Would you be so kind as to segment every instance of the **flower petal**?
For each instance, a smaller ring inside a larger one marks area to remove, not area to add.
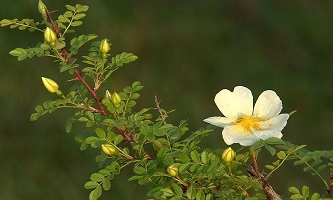
[[[289,115],[287,114],[281,114],[276,117],[272,118],[271,119],[264,122],[260,123],[261,130],[252,130],[254,135],[255,135],[261,139],[265,140],[272,137],[280,138],[283,136],[281,132],[284,127],[286,126]]]
[[[233,121],[232,120],[225,117],[210,117],[204,120],[203,121],[219,127],[223,127],[232,125],[235,122]]]
[[[244,132],[240,131],[239,127],[235,126],[227,126],[223,129],[222,134],[223,138],[226,144],[229,145],[233,144],[234,143],[238,143],[243,146],[247,146],[251,145],[260,139],[255,135],[249,132]]]
[[[253,97],[251,91],[247,88],[242,86],[238,86],[236,87],[235,87],[233,92],[230,91],[226,89],[221,90],[219,93],[217,93],[214,100],[219,109],[223,114],[225,116],[230,119],[235,120],[244,115],[252,115],[253,107]]]
[[[274,91],[270,90],[267,90],[260,94],[257,101],[255,104],[254,109],[253,116],[261,118],[268,119],[276,116],[281,112],[282,108],[282,103],[280,99]]]
[[[257,130],[253,131],[254,135],[259,136],[257,137],[263,140],[266,140],[273,137],[281,139],[283,135],[280,131],[276,130],[272,130],[266,129],[268,130]]]

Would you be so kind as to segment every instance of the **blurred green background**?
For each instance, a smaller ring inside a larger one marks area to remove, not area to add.
[[[308,144],[308,149],[332,149],[333,133],[332,119],[333,115],[333,56],[333,1],[315,1],[305,0],[283,1],[179,1],[174,0],[132,1],[92,0],[74,1],[62,0],[44,1],[50,10],[58,10],[54,16],[64,11],[64,4],[85,4],[90,6],[84,25],[77,30],[77,34],[97,33],[101,38],[109,38],[112,44],[111,53],[132,52],[140,58],[116,73],[109,85],[103,88],[116,91],[139,79],[145,87],[138,107],[154,107],[154,94],[158,95],[162,107],[168,110],[177,109],[168,120],[175,123],[182,119],[188,119],[192,131],[206,125],[202,120],[207,117],[221,115],[213,101],[215,94],[223,88],[233,89],[236,85],[243,85],[251,89],[255,98],[264,90],[271,89],[277,92],[284,104],[284,112],[298,111],[289,119],[288,124],[283,131],[285,140],[298,144]],[[0,28],[0,103],[1,107],[0,126],[0,199],[87,199],[89,192],[82,187],[90,174],[98,170],[93,153],[81,152],[78,145],[73,138],[75,133],[82,131],[82,127],[74,126],[72,133],[68,134],[64,131],[64,125],[68,112],[63,110],[46,116],[35,122],[30,122],[29,118],[36,105],[54,96],[45,90],[40,79],[42,75],[56,80],[64,89],[70,85],[63,81],[69,79],[70,75],[58,73],[58,66],[47,59],[32,59],[19,62],[7,52],[17,47],[32,47],[43,38],[42,34],[5,28]],[[305,184],[310,186],[311,191],[324,192],[324,186],[315,178],[302,172],[300,167],[293,167],[290,162],[272,177],[271,183],[278,193],[288,194],[287,187],[294,185],[299,187]],[[104,193],[101,199],[147,199],[145,192],[134,182],[126,182],[132,172],[126,171],[113,181],[111,191]],[[37,8],[37,0],[2,0],[0,10],[0,18],[33,18],[39,21],[40,17]],[[226,148],[221,136],[221,129],[217,129],[202,145],[213,148]],[[268,162],[263,156],[259,162],[262,166]]]

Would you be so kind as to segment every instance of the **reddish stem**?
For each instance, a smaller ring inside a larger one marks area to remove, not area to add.
[[[74,71],[78,79],[82,82],[92,95],[98,105],[100,109],[100,113],[104,115],[105,116],[107,116],[108,115],[103,105],[98,97],[96,93],[87,83],[83,78],[80,73],[77,69],[74,69]]]
[[[98,112],[105,116],[108,116],[108,114],[100,99],[98,97],[96,93],[96,92],[98,88],[96,88],[92,89],[82,76],[80,72],[76,69],[74,69],[74,73],[76,74],[76,78],[72,79],[75,80],[79,80],[86,87],[93,97],[98,106],[99,106],[100,110],[96,110],[96,112]],[[47,15],[47,19],[48,19],[57,35],[58,39],[61,35],[60,30],[53,20],[51,16],[51,13],[46,9],[45,11]],[[122,129],[115,127],[119,133],[123,136],[130,142],[135,142],[130,133],[129,134],[123,125]],[[67,63],[69,63],[71,59],[71,54],[68,55],[68,51],[64,47],[61,51],[61,55],[65,57],[66,64]],[[148,153],[143,150],[143,152],[147,155],[149,160],[152,160],[152,157]],[[97,78],[100,80],[102,76],[102,74]]]
[[[254,151],[252,152],[253,160],[253,165],[248,166],[247,172],[248,170],[248,172],[251,176],[259,179],[259,183],[261,183],[263,190],[265,194],[269,200],[281,200],[281,198],[274,190],[270,185],[266,178],[259,172],[259,169],[257,161],[256,152]]]

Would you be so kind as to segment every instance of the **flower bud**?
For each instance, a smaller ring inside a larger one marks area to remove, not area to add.
[[[44,33],[44,38],[46,42],[50,43],[52,47],[55,47],[57,36],[55,32],[51,29],[48,27],[47,27]]]
[[[47,8],[45,4],[40,0],[39,0],[38,5],[38,10],[42,16],[44,20],[45,19],[47,18],[46,10]]]
[[[101,53],[103,58],[106,58],[106,54],[109,52],[110,48],[110,46],[107,40],[108,39],[105,39],[101,41],[99,49]]]
[[[172,165],[170,165],[169,167],[168,165],[167,172],[168,174],[173,177],[178,177],[178,168],[176,166]]]
[[[117,153],[118,152],[117,150],[113,145],[109,144],[104,144],[102,145],[101,146],[101,147],[104,153],[108,155],[112,155]]]
[[[234,159],[235,155],[235,151],[230,147],[226,149],[225,149],[222,155],[222,159],[225,160],[223,161],[230,164],[233,159]]]
[[[107,90],[106,90],[104,98],[105,99],[111,100],[111,93]]]
[[[51,79],[43,77],[41,77],[43,83],[45,87],[49,92],[53,93],[57,93],[58,95],[62,92],[59,89],[59,87],[57,83]]]
[[[115,108],[120,108],[121,104],[121,98],[119,94],[115,92],[112,94],[111,101],[113,104]]]

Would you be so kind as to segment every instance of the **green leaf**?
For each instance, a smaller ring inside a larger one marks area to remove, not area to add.
[[[27,56],[27,51],[25,49],[19,48],[17,48],[13,50],[8,53],[13,56],[17,56],[18,61],[21,61],[25,59],[26,57],[27,59],[28,54]]]
[[[205,195],[203,191],[202,190],[198,190],[196,197],[196,200],[205,200]]]
[[[192,186],[190,186],[187,191],[188,192],[186,192],[188,199],[193,200],[196,198],[196,189]]]
[[[80,148],[81,151],[85,150],[88,146],[88,145],[85,141],[81,143]]]
[[[83,13],[79,13],[77,14],[73,17],[74,20],[78,20],[83,18],[87,15]]]
[[[289,192],[296,194],[299,194],[300,193],[298,189],[295,187],[290,187],[288,188]]]
[[[311,200],[319,200],[320,199],[320,195],[318,193],[314,193],[311,197]]]
[[[266,168],[270,170],[276,169],[275,168],[275,167],[271,165],[265,165]]]
[[[140,133],[144,135],[147,135],[149,131],[149,126],[146,124],[142,124],[140,127]]]
[[[324,165],[319,166],[316,171],[319,172],[326,168],[328,166],[324,164]]]
[[[133,171],[137,174],[142,174],[146,172],[145,168],[144,168],[141,166],[137,166],[135,167],[134,167]]]
[[[128,86],[126,87],[122,90],[126,93],[132,93],[133,92],[131,87]]]
[[[308,145],[301,145],[299,146],[298,146],[293,149],[292,149],[291,153],[294,153],[299,150],[307,146]]]
[[[67,11],[62,15],[66,18],[69,18],[73,16],[73,12],[71,11]]]
[[[62,15],[59,15],[58,18],[59,21],[65,23],[69,23],[70,21],[71,20],[67,18]]]
[[[282,160],[283,159],[287,158],[286,157],[286,153],[284,151],[280,151],[277,153],[277,157]]]
[[[190,154],[193,161],[197,163],[200,163],[200,158],[199,153],[195,150],[190,153]]]
[[[106,138],[106,134],[104,130],[100,128],[96,128],[95,131],[95,132],[99,138],[104,139]]]
[[[163,163],[166,165],[172,165],[174,163],[174,159],[171,157],[166,157],[163,159]]]
[[[191,164],[189,163],[184,163],[186,164],[182,164],[179,168],[179,171],[182,172],[186,170],[190,167]]]
[[[4,19],[0,21],[1,28],[2,27],[7,26],[12,24],[16,22],[13,21],[8,19]]]
[[[284,144],[285,142],[281,139],[273,137],[271,138],[270,138],[266,140],[265,141],[266,144],[270,144],[274,145],[279,144]]]
[[[99,184],[89,195],[89,200],[96,200],[101,196],[102,192],[102,188]]]
[[[26,50],[21,48],[17,48],[9,52],[10,55],[15,56],[19,56],[27,54]]]
[[[106,191],[108,191],[111,187],[111,181],[109,180],[105,180],[102,185],[103,189]]]
[[[77,13],[82,12],[86,12],[89,8],[89,6],[85,5],[78,4],[74,7],[76,8],[76,12],[79,12]]]
[[[303,162],[305,161],[300,160],[298,160],[294,162],[294,166],[300,165],[305,163]]]
[[[165,131],[164,131],[160,129],[156,129],[154,130],[153,131],[154,135],[157,136],[164,136],[165,135]]]
[[[78,26],[82,25],[84,23],[81,21],[75,21],[71,23],[71,26],[75,27]]]
[[[276,154],[276,149],[271,146],[267,145],[265,145],[265,148],[269,151],[272,156]]]
[[[289,198],[299,200],[300,199],[304,199],[304,197],[300,194],[294,194]]]
[[[96,188],[99,184],[97,182],[91,181],[89,181],[85,183],[84,187],[87,189],[91,189]]]
[[[123,136],[121,135],[117,135],[114,140],[114,144],[116,145],[120,143],[123,139]]]
[[[310,197],[309,196],[309,187],[307,186],[303,186],[302,189],[302,195],[306,198]]]
[[[84,117],[81,117],[77,120],[80,122],[85,122],[89,121],[88,118]]]
[[[71,131],[73,122],[75,121],[75,118],[74,117],[70,117],[66,120],[65,129],[68,134],[70,131]]]
[[[90,177],[91,181],[100,182],[101,182],[105,179],[103,175],[98,173],[93,173]]]
[[[130,181],[137,180],[141,178],[142,178],[142,176],[138,176],[136,175],[131,177],[127,180]]]
[[[31,113],[30,120],[31,121],[36,121],[39,117],[38,113],[33,113],[32,115]]]
[[[265,145],[265,141],[261,140],[258,140],[260,141],[256,141],[253,145],[252,143],[251,148],[255,150],[260,148],[264,146]]]
[[[205,151],[201,153],[201,160],[205,165],[207,163],[208,159],[208,153]]]
[[[94,114],[92,112],[88,111],[85,113],[88,118],[92,121],[94,121]]]
[[[183,194],[183,190],[182,189],[178,184],[172,183],[172,186],[176,194],[180,196]]]
[[[140,96],[140,94],[138,93],[133,93],[130,97],[130,99],[138,99]]]
[[[205,200],[213,200],[213,195],[212,194],[208,194],[207,193],[206,198]]]
[[[65,5],[68,10],[75,12],[76,10],[77,9],[73,6],[69,5]]]

